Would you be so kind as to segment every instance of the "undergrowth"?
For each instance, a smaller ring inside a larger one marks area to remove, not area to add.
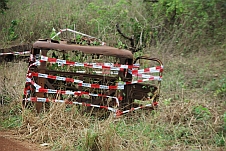
[[[9,10],[0,16],[0,34],[1,48],[14,43],[31,42],[39,38],[48,38],[54,27],[57,31],[61,28],[74,28],[74,23],[78,31],[101,38],[107,45],[129,47],[129,42],[118,36],[114,26],[117,22],[121,23],[122,30],[129,36],[134,35],[137,47],[142,47],[142,52],[136,53],[135,56],[144,55],[158,58],[163,61],[164,66],[163,79],[161,87],[161,95],[158,109],[152,112],[139,110],[134,113],[117,118],[111,116],[103,121],[88,114],[82,114],[77,106],[71,106],[63,104],[51,104],[49,111],[36,115],[33,109],[22,110],[21,103],[27,67],[27,63],[1,63],[0,68],[0,98],[1,102],[0,119],[1,129],[15,128],[21,138],[30,140],[34,143],[47,143],[49,147],[54,150],[170,150],[224,150],[226,146],[225,140],[226,136],[226,93],[225,84],[226,80],[225,59],[226,49],[224,37],[225,33],[224,2],[219,0],[206,2],[202,1],[177,1],[161,0],[157,3],[143,3],[136,1],[117,0],[107,1],[98,0],[91,2],[87,1],[81,2],[68,0],[60,1],[53,0],[49,1],[41,1],[27,0],[19,5],[22,1],[8,1]]]
[[[177,50],[179,50],[184,53],[193,51],[197,52],[199,48],[205,47],[207,45],[225,45],[225,33],[224,35],[226,21],[225,16],[226,6],[224,0],[214,0],[206,2],[201,0],[192,1],[188,0],[180,1],[182,0],[161,0],[157,3],[146,2],[142,2],[138,0],[131,1],[125,0],[114,0],[110,1],[96,0],[91,2],[87,0],[81,2],[77,1],[65,0],[61,1],[55,0],[39,2],[34,0],[21,0],[15,1],[9,0],[7,4],[10,10],[5,10],[0,19],[0,33],[1,35],[0,40],[3,46],[16,43],[27,42],[32,42],[40,38],[50,38],[49,36],[53,28],[57,30],[65,28],[75,29],[79,31],[96,37],[108,42],[108,44],[112,46],[120,42],[126,43],[129,46],[129,42],[125,40],[117,34],[115,26],[118,22],[121,25],[124,32],[128,36],[134,35],[137,47],[144,47],[155,46],[160,48],[165,51],[171,52]],[[14,10],[18,10],[15,14]]]
[[[146,111],[139,110],[136,112],[116,118],[112,115],[108,118],[104,120],[97,119],[89,114],[82,114],[79,110],[78,106],[73,106],[62,104],[51,104],[50,110],[43,113],[37,116],[32,109],[28,109],[22,110],[20,104],[25,78],[27,64],[23,63],[1,65],[1,71],[12,68],[2,76],[8,76],[7,82],[6,91],[1,90],[1,94],[7,96],[13,96],[7,102],[6,99],[2,99],[1,112],[1,127],[8,128],[16,127],[18,134],[21,138],[30,140],[34,143],[42,144],[47,143],[49,147],[55,150],[172,150],[219,150],[225,148],[226,127],[225,114],[225,97],[214,95],[216,90],[211,87],[222,88],[217,83],[218,79],[215,74],[219,74],[224,75],[225,72],[223,66],[219,67],[218,63],[214,64],[216,58],[211,55],[197,54],[203,62],[191,60],[192,56],[188,57],[172,56],[172,58],[164,57],[165,67],[161,91],[161,95],[158,109],[155,111]],[[8,75],[10,72],[15,74],[16,68],[20,69],[17,73],[17,78]],[[207,60],[213,62],[210,66],[213,68],[210,72],[209,65],[205,66]],[[12,83],[20,85],[16,87],[13,92],[11,88]],[[208,79],[215,77],[216,84]],[[155,53],[155,56],[159,57],[163,54]],[[217,66],[219,69],[214,70]],[[202,79],[198,79],[201,75]]]

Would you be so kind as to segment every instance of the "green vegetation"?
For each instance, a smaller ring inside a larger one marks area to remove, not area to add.
[[[8,1],[6,0],[0,0],[0,13],[4,13],[5,12],[3,11],[8,9],[7,4]]]
[[[22,137],[36,143],[49,143],[49,147],[55,150],[168,150],[226,150],[226,71],[225,67],[226,61],[226,0],[160,0],[154,3],[137,0],[113,0],[109,1],[99,0],[88,1],[56,0],[43,1],[31,0],[8,0],[7,4],[9,8],[0,14],[0,48],[10,45],[26,42],[32,42],[40,38],[49,38],[60,29],[69,28],[74,29],[74,24],[77,31],[91,35],[101,39],[111,46],[122,48],[128,48],[131,44],[117,33],[115,25],[119,23],[123,32],[128,36],[134,36],[137,48],[143,49],[134,56],[145,55],[162,59],[164,66],[163,79],[161,89],[161,95],[158,110],[151,112],[139,110],[135,113],[117,118],[110,117],[105,120],[98,120],[89,115],[80,114],[76,106],[70,107],[63,104],[52,104],[49,112],[42,113],[38,116],[30,109],[22,110],[21,103],[27,67],[25,62],[13,63],[1,63],[0,68],[0,98],[1,102],[0,111],[0,129],[16,128]]]

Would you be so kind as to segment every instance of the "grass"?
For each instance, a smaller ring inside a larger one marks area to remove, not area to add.
[[[212,95],[218,87],[218,80],[224,77],[217,77],[215,73],[224,76],[225,70],[223,66],[218,66],[218,64],[223,64],[226,59],[216,62],[217,58],[212,53],[207,52],[195,55],[201,59],[193,59],[192,55],[187,57],[179,56],[163,57],[165,67],[162,85],[159,110],[148,113],[140,110],[130,115],[114,119],[111,115],[107,120],[99,120],[87,115],[81,114],[76,106],[68,107],[63,104],[52,104],[49,112],[43,113],[38,116],[28,109],[22,111],[20,107],[20,101],[25,80],[25,75],[27,64],[22,62],[13,64],[9,63],[1,65],[1,70],[6,72],[2,76],[10,77],[6,80],[8,90],[0,93],[9,96],[13,96],[9,101],[4,103],[1,107],[1,126],[8,128],[16,127],[21,138],[28,139],[35,143],[48,143],[53,150],[223,150],[225,147],[225,98]],[[10,84],[20,85],[12,92]],[[12,73],[17,74],[17,76],[8,76]],[[163,55],[156,52],[154,56]],[[214,82],[209,79],[216,78]],[[16,98],[13,102],[12,98]],[[164,56],[170,56],[165,54]]]
[[[161,95],[158,109],[152,112],[139,110],[137,112],[123,116],[119,118],[115,118],[111,115],[106,120],[99,120],[87,114],[82,114],[78,110],[78,106],[70,106],[63,104],[51,104],[50,110],[37,115],[30,109],[22,110],[21,103],[27,67],[27,64],[23,62],[11,63],[2,63],[0,66],[0,95],[1,99],[0,122],[0,127],[5,130],[13,128],[17,130],[17,135],[34,143],[48,143],[50,148],[54,150],[126,150],[130,151],[151,150],[187,150],[191,151],[202,150],[226,150],[226,103],[225,88],[226,70],[224,66],[226,63],[226,49],[225,44],[219,45],[201,45],[198,47],[190,43],[190,39],[182,39],[183,49],[178,47],[173,44],[173,39],[168,38],[164,41],[155,45],[148,44],[141,54],[162,59],[164,66],[163,79],[161,89]],[[17,5],[22,1],[9,1],[9,6],[10,10],[3,15],[0,21],[1,33],[1,47],[16,43],[17,44],[26,41],[32,42],[38,38],[47,38],[51,32],[53,27],[57,29],[73,26],[75,24],[77,29],[81,32],[102,38],[108,45],[117,45],[118,42],[123,41],[116,33],[115,29],[113,28],[116,21],[122,21],[131,24],[129,18],[137,18],[143,26],[148,26],[148,22],[145,18],[145,11],[140,3],[136,5],[134,0],[130,5],[122,3],[125,1],[114,1],[108,2],[102,7],[95,8],[102,1],[95,1],[96,3],[88,5],[80,2],[67,0],[64,1],[64,8],[57,0],[43,1],[45,5],[41,5],[40,1],[27,0],[21,5]],[[121,11],[121,15],[115,14],[122,7],[130,13]],[[132,34],[132,29],[127,28],[125,33]],[[12,20],[16,20],[16,25],[12,26]],[[104,11],[98,14],[95,9]],[[109,10],[111,14],[104,12],[105,9]],[[200,41],[198,38],[193,41]],[[132,11],[134,7],[137,11]],[[16,36],[17,40],[12,40]],[[188,52],[186,48],[191,49]],[[17,9],[17,13],[13,12]]]

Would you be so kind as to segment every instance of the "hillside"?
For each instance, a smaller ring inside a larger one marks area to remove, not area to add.
[[[8,8],[0,16],[0,49],[12,45],[24,43],[32,43],[38,39],[49,38],[53,35],[53,28],[57,30],[68,28],[99,38],[109,46],[127,49],[131,46],[129,40],[124,38],[118,33],[115,25],[119,23],[121,29],[126,36],[135,38],[135,47],[141,49],[134,56],[143,55],[158,58],[163,61],[164,68],[158,109],[154,111],[141,110],[115,119],[111,114],[107,119],[101,120],[87,114],[83,114],[78,111],[78,106],[69,107],[63,104],[53,104],[48,112],[43,112],[38,115],[31,109],[22,110],[21,103],[28,64],[24,62],[4,62],[0,64],[0,89],[1,107],[0,126],[2,131],[16,130],[16,135],[23,140],[38,144],[48,143],[48,149],[57,150],[129,150],[187,150],[226,150],[226,36],[226,4],[224,0],[203,1],[199,0],[194,1],[186,0],[160,0],[156,2],[121,0],[113,0],[109,1],[97,0],[92,1],[86,0],[82,1],[64,0],[60,1],[56,0],[43,1],[31,0],[9,0],[7,4]],[[62,38],[73,35],[62,34]]]

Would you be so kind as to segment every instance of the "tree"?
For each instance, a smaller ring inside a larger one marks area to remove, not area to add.
[[[0,13],[3,13],[4,11],[4,10],[8,9],[7,4],[8,1],[6,0],[0,0]]]

